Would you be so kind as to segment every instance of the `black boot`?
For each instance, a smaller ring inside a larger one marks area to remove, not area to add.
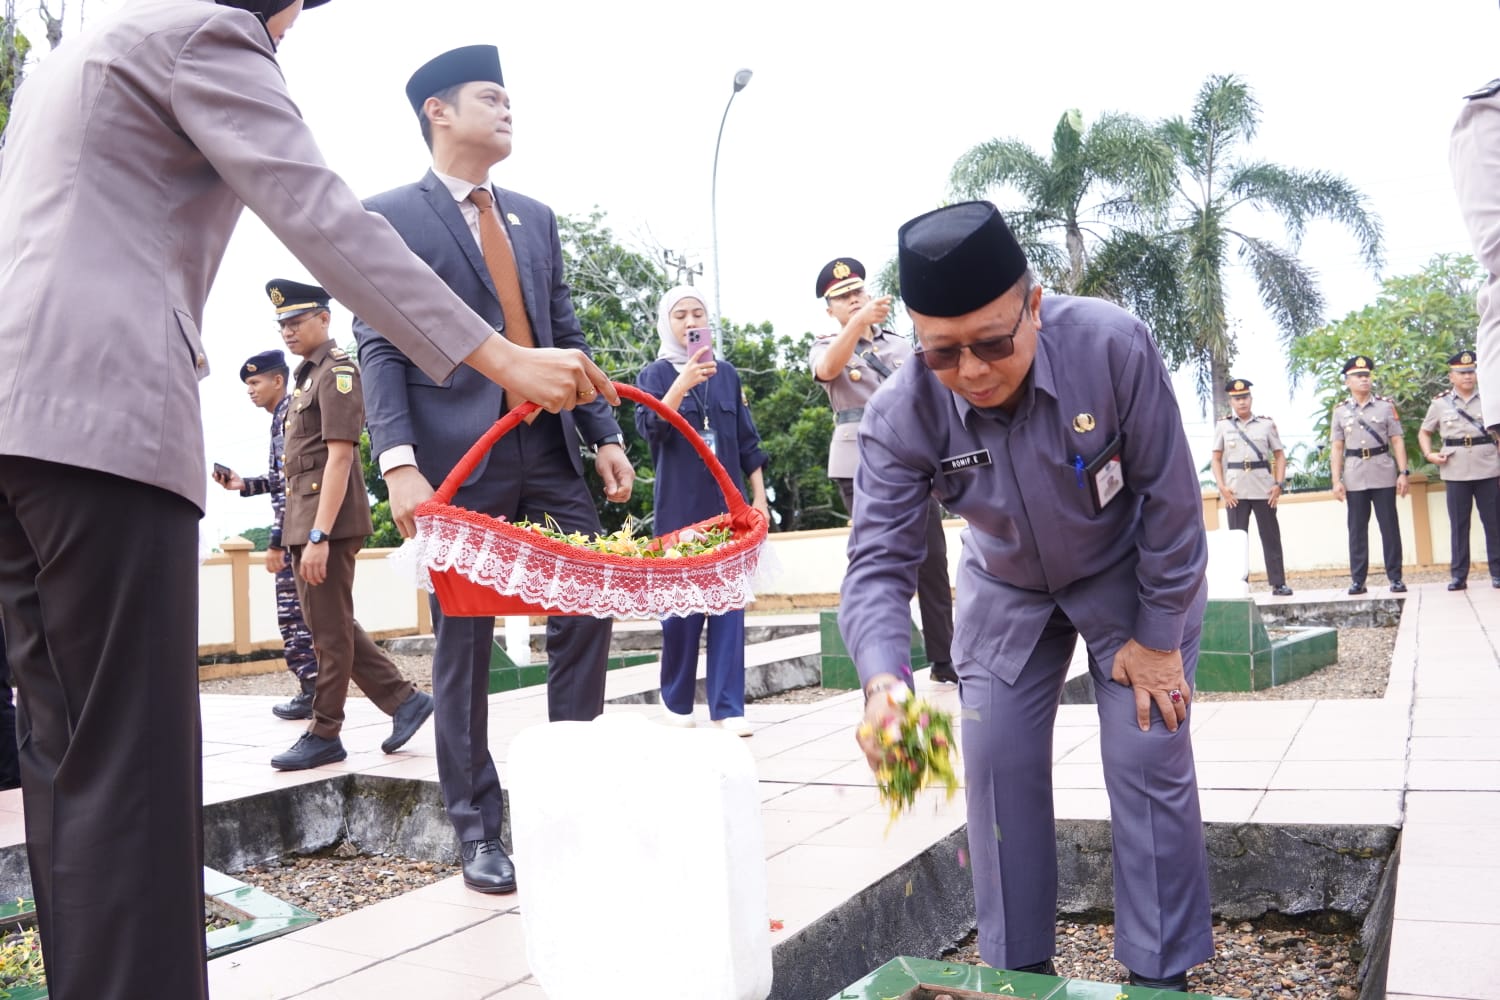
[[[947,683],[956,684],[960,681],[951,661],[938,661],[931,664],[930,675],[930,680],[937,683]]]
[[[272,711],[276,717],[287,720],[306,720],[312,717],[312,704],[316,683],[315,678],[300,679],[301,690],[287,702],[273,706]]]

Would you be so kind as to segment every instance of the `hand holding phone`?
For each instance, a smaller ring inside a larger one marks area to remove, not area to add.
[[[233,474],[230,468],[217,462],[213,464],[213,475],[216,480],[221,481],[228,480]]]
[[[708,327],[689,328],[685,333],[686,350],[690,359],[703,361],[712,360],[714,339],[712,328]],[[709,349],[701,359],[697,356],[705,348]]]

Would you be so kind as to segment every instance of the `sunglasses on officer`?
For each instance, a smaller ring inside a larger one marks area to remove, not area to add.
[[[1002,336],[977,340],[969,344],[930,348],[916,347],[914,352],[928,369],[936,371],[953,369],[959,365],[963,350],[967,349],[982,362],[991,363],[1006,359],[1014,353],[1016,336],[1021,322],[1030,309],[1024,304],[1010,332]]]

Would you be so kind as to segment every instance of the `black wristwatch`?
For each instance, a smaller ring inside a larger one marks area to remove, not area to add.
[[[614,444],[624,447],[624,438],[622,433],[614,433],[603,438],[595,443],[595,450],[605,445]]]
[[[319,544],[327,541],[327,534],[318,528],[312,528],[308,535],[308,544]]]
[[[1410,476],[1410,469],[1402,469],[1397,475],[1404,476]]]

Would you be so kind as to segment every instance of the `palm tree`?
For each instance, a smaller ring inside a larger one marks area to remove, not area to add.
[[[1227,408],[1223,385],[1236,347],[1227,316],[1224,280],[1231,253],[1250,269],[1263,307],[1270,313],[1284,346],[1322,323],[1324,303],[1315,272],[1297,256],[1297,247],[1310,219],[1325,219],[1342,224],[1358,239],[1362,257],[1373,270],[1382,264],[1382,233],[1379,219],[1367,209],[1364,196],[1344,178],[1325,171],[1304,171],[1262,161],[1239,159],[1237,149],[1254,138],[1260,121],[1260,108],[1247,85],[1235,75],[1211,76],[1201,88],[1189,119],[1173,118],[1160,125],[1159,134],[1172,151],[1178,166],[1171,226],[1157,237],[1162,255],[1178,260],[1178,302],[1183,322],[1175,329],[1157,330],[1165,355],[1173,366],[1186,361],[1196,364],[1200,399],[1212,394],[1215,413]],[[1287,247],[1235,226],[1246,208],[1279,216],[1291,243]]]
[[[1054,131],[1051,157],[1047,159],[1017,139],[996,139],[977,145],[961,156],[952,169],[950,183],[956,198],[981,198],[994,188],[1007,187],[1020,191],[1025,203],[1004,213],[1038,275],[1051,287],[1068,294],[1078,293],[1088,279],[1092,253],[1106,251],[1112,238],[1155,216],[1170,198],[1174,176],[1172,150],[1150,126],[1129,115],[1107,114],[1085,131],[1081,112],[1074,108],[1063,113]]]

